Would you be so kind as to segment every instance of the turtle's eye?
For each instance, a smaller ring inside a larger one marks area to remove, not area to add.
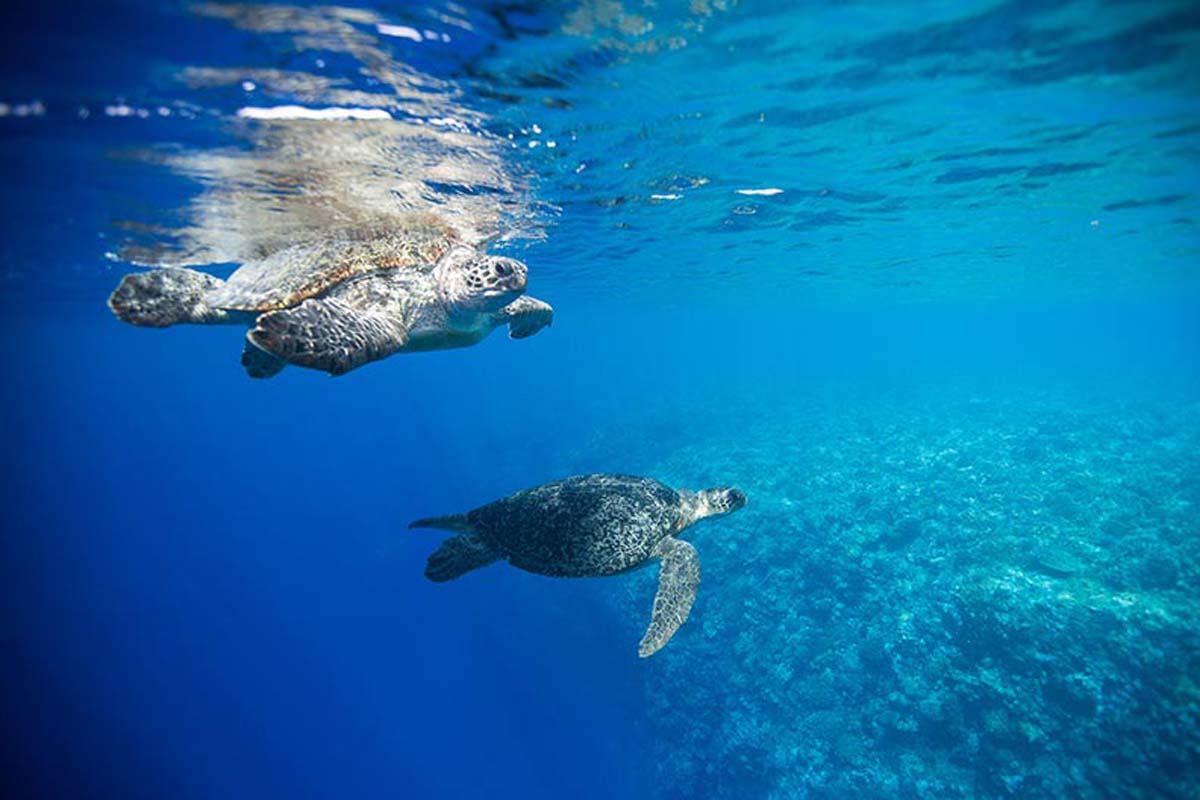
[[[495,274],[499,277],[507,277],[512,274],[512,268],[507,263],[500,261],[495,264],[494,268]]]

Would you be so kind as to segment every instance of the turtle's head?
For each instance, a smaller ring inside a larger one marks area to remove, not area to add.
[[[443,299],[449,309],[456,314],[477,314],[498,311],[520,296],[525,290],[527,282],[527,269],[524,263],[516,259],[485,254],[468,247],[456,247],[444,256],[435,268],[434,275]]]
[[[741,490],[731,487],[722,487],[703,490],[692,493],[685,493],[685,503],[690,520],[688,524],[707,517],[728,514],[745,506],[747,502],[747,496]]]
[[[707,508],[707,515],[720,515],[730,513],[744,507],[747,502],[747,497],[743,491],[733,487],[724,487],[704,490],[698,493],[701,501]]]

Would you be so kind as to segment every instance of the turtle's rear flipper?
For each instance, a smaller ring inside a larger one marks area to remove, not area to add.
[[[272,377],[277,374],[286,366],[287,362],[280,358],[257,347],[251,341],[246,341],[241,358],[241,363],[250,378],[263,379]]]
[[[463,534],[449,538],[429,557],[424,575],[432,581],[441,582],[452,580],[470,571],[487,565],[499,560],[500,555],[487,546],[477,535]]]
[[[336,299],[308,299],[294,308],[266,313],[259,317],[256,326],[246,335],[254,345],[290,363],[325,371],[333,375],[341,375],[364,364],[393,354],[407,342],[407,332],[400,323],[382,314],[360,311]]]
[[[139,326],[164,327],[179,323],[212,324],[239,322],[238,315],[208,305],[204,299],[207,293],[223,283],[219,278],[198,271],[172,268],[125,275],[108,299],[108,306],[120,320]]]
[[[655,596],[651,620],[647,630],[639,645],[639,657],[648,657],[663,647],[688,617],[700,580],[700,568],[698,554],[692,545],[681,540],[668,537],[659,542],[654,552],[661,562],[658,588]]]

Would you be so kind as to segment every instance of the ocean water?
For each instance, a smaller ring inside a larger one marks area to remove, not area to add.
[[[0,363],[4,364],[2,520],[3,796],[115,798],[1185,798],[1200,795],[1200,18],[1194,2],[757,2],[750,0],[388,3],[336,6],[114,2],[5,8],[0,73],[0,166],[5,182],[0,260]],[[520,342],[497,333],[469,349],[391,357],[335,379],[298,367],[256,382],[239,365],[242,331],[232,327],[135,328],[116,321],[104,301],[122,275],[149,265],[197,265],[219,275],[281,246],[415,212],[437,214],[466,239],[529,264],[529,293],[555,305],[554,326]],[[405,529],[410,519],[459,511],[558,477],[596,471],[647,474],[680,489],[735,484],[750,497],[745,509],[690,529],[704,577],[689,620],[659,654],[637,658],[655,587],[655,567],[607,579],[551,580],[497,564],[441,585],[421,574],[442,533]]]

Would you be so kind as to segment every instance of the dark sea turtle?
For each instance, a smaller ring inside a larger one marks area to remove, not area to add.
[[[109,306],[120,319],[139,326],[162,327],[180,323],[249,325],[242,362],[251,377],[271,377],[289,363],[339,374],[398,352],[445,349],[475,344],[500,325],[508,324],[511,338],[528,337],[552,322],[553,310],[547,303],[522,295],[526,286],[526,266],[515,259],[488,255],[462,243],[450,228],[431,215],[413,215],[382,233],[372,231],[333,235],[319,242],[296,244],[242,265],[225,281],[206,273],[178,267],[125,275],[109,299]]]
[[[745,505],[747,496],[735,487],[679,492],[656,480],[626,475],[593,474],[565,479],[524,490],[465,513],[414,521],[409,527],[437,528],[458,532],[429,557],[425,574],[432,581],[445,582],[504,558],[520,570],[556,577],[606,576],[629,571],[657,558],[660,562],[660,577],[649,626],[639,646],[639,655],[645,658],[663,647],[688,616],[700,579],[699,559],[694,547],[676,536],[699,519],[731,512]]]

